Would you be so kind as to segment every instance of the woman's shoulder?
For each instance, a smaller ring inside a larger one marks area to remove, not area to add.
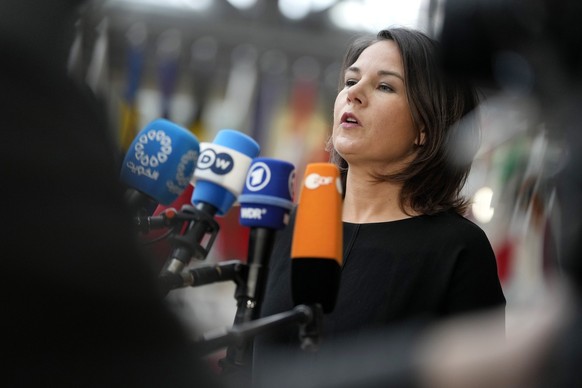
[[[484,233],[480,226],[465,216],[456,212],[452,210],[440,212],[432,215],[425,215],[420,217],[429,222],[444,227],[448,227],[452,229],[459,229],[459,231],[465,230],[469,232],[473,232]]]
[[[470,241],[475,242],[479,241],[488,243],[488,237],[482,228],[470,219],[454,211],[445,211],[431,215],[420,216],[418,220],[418,227],[420,231],[424,226],[426,232],[429,232],[437,238],[445,238],[448,240]]]

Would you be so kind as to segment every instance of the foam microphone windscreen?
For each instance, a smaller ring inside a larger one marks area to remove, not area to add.
[[[216,207],[218,215],[225,215],[232,206],[242,191],[248,170],[252,161],[260,152],[260,147],[255,140],[241,132],[230,129],[221,129],[212,143],[203,142],[199,145],[201,151],[193,177],[193,182],[196,187],[192,197],[192,204],[197,205],[203,203]]]
[[[188,186],[193,175],[199,154],[200,146],[196,137],[186,129],[165,119],[155,119],[141,130],[131,144],[124,158],[120,175],[121,181],[130,188],[136,190],[165,205],[171,204]]]
[[[301,187],[296,213],[291,251],[292,268],[291,275],[293,300],[295,304],[320,304],[325,314],[331,312],[335,306],[339,285],[341,269],[343,258],[342,193],[339,170],[336,165],[329,163],[312,163],[307,165]]]
[[[276,230],[282,229],[288,224],[289,214],[293,206],[293,196],[295,181],[295,167],[291,163],[281,160],[270,158],[263,157],[253,159],[252,163],[247,174],[245,185],[241,194],[238,199],[241,206],[240,213],[240,225],[251,227],[266,228]]]

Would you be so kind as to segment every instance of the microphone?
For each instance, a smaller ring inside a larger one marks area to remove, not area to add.
[[[307,165],[301,187],[294,226],[291,253],[291,273],[292,297],[295,304],[320,305],[324,313],[329,313],[334,309],[338,291],[343,258],[342,191],[338,167],[330,163],[312,163]]]
[[[259,316],[269,268],[268,264],[273,247],[277,230],[284,228],[288,224],[290,211],[293,205],[293,198],[295,175],[295,168],[290,162],[269,158],[255,158],[250,166],[242,193],[238,198],[240,205],[240,224],[250,228],[247,261],[247,272],[246,282],[235,290],[237,306],[234,322],[235,327],[240,324],[256,320]],[[229,367],[245,365],[248,361],[250,344],[247,340],[229,346],[225,358],[219,361],[224,373],[229,373]]]
[[[245,350],[249,340],[259,334],[274,330],[293,324],[300,324],[299,336],[301,348],[306,351],[318,351],[323,318],[323,314],[331,312],[335,306],[339,286],[341,266],[343,255],[342,194],[338,167],[330,163],[312,163],[307,165],[302,183],[296,214],[291,251],[292,298],[295,305],[294,309],[273,315],[235,324],[230,329],[204,335],[198,342],[203,355],[225,346],[230,346],[226,359],[230,365],[221,360],[223,368],[243,365],[244,358],[240,354],[232,355],[232,346],[236,350]],[[247,176],[248,182],[252,182],[252,176],[260,176],[265,173],[251,168]],[[261,211],[241,211],[241,218],[244,213],[251,219],[257,218]],[[241,204],[249,203],[247,191],[240,198]],[[256,178],[256,185],[260,188],[260,179]]]
[[[189,219],[189,225],[184,233],[172,237],[175,247],[163,271],[179,275],[192,258],[203,260],[208,253],[215,239],[219,229],[218,223],[214,219],[214,215],[225,215],[241,193],[245,182],[246,175],[253,158],[259,154],[261,148],[253,139],[241,132],[229,129],[223,129],[218,132],[213,143],[200,143],[200,153],[194,173],[193,180],[195,187],[191,202],[193,206],[184,205],[181,210],[182,216]],[[203,240],[207,242],[205,246],[199,245]],[[175,287],[182,287],[180,283]]]
[[[306,167],[297,207],[291,251],[292,298],[296,306],[291,310],[270,316],[236,324],[229,329],[203,335],[197,342],[202,354],[206,354],[224,346],[235,346],[237,350],[245,350],[249,340],[259,334],[293,324],[300,324],[299,338],[301,348],[306,351],[318,351],[322,328],[323,314],[331,312],[335,306],[340,279],[341,264],[343,257],[342,241],[343,237],[341,184],[338,167],[330,163],[310,163]],[[227,351],[227,360],[233,365],[240,366],[243,359],[240,353],[233,357]],[[261,174],[251,169],[247,177]],[[256,216],[259,212],[247,212]],[[230,365],[223,363],[224,369]],[[249,197],[241,196],[243,201]]]
[[[272,250],[277,230],[283,229],[288,223],[290,211],[293,205],[293,196],[295,180],[295,167],[290,162],[269,158],[255,158],[250,166],[243,191],[239,197],[240,209],[240,225],[250,227],[247,262],[249,268],[247,285],[239,297],[239,309],[235,318],[235,323],[244,322],[257,318],[260,311],[261,300],[265,287],[269,260]]]
[[[126,193],[126,198],[132,210],[139,210],[152,200],[165,205],[172,203],[187,187],[195,170],[196,163],[199,156],[200,146],[196,137],[186,129],[165,119],[155,119],[141,130],[130,145],[124,158],[120,174],[120,179],[129,189]]]
[[[219,215],[225,215],[232,206],[242,191],[248,170],[252,161],[260,152],[260,148],[255,140],[241,132],[230,129],[223,129],[217,133],[213,143],[201,143],[201,151],[194,175],[194,180],[196,184],[196,189],[193,194],[191,202],[195,205],[208,205],[214,207],[213,211]]]

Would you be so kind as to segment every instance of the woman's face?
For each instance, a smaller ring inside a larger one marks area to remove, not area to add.
[[[345,72],[344,82],[345,87],[340,91],[336,99],[334,109],[334,119],[332,139],[334,148],[348,163],[350,167],[357,166],[371,167],[375,173],[392,173],[402,169],[413,159],[416,147],[417,133],[408,102],[402,59],[397,44],[391,40],[384,40],[375,43],[365,49],[357,60]]]

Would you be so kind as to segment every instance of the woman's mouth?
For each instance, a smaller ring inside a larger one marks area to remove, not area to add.
[[[351,113],[347,112],[342,115],[341,120],[340,122],[343,127],[351,127],[360,126],[359,120],[358,120],[356,116]]]

